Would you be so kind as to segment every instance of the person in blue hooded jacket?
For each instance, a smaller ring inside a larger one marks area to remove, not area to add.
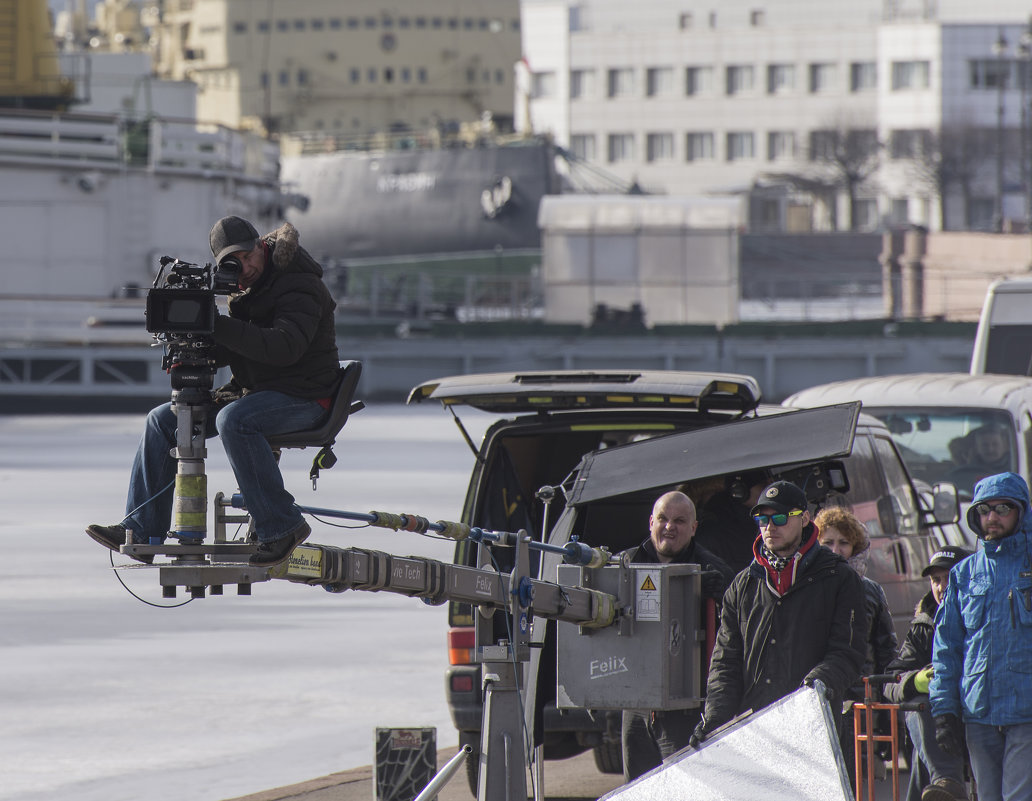
[[[967,519],[984,546],[952,569],[945,597],[937,612],[929,693],[937,743],[946,753],[962,755],[966,746],[980,801],[1032,801],[1032,585],[1032,521],[1027,483],[1013,472],[988,476],[977,483]]]

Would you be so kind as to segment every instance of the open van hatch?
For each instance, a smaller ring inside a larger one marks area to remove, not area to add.
[[[569,505],[581,505],[595,500],[672,485],[710,476],[732,474],[766,466],[784,466],[828,460],[846,456],[851,453],[861,403],[848,403],[741,420],[721,425],[667,435],[619,447],[591,452],[583,457],[568,496]]]
[[[759,406],[761,392],[757,381],[746,375],[679,371],[578,371],[533,371],[456,376],[424,382],[410,392],[407,403],[435,400],[446,406],[464,404],[484,411],[501,414],[571,409],[626,408],[682,408],[701,411],[717,410],[745,413]]]

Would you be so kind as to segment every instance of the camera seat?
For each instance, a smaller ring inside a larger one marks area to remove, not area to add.
[[[340,362],[341,371],[337,386],[332,396],[330,407],[321,425],[313,429],[273,435],[266,437],[278,458],[280,450],[294,448],[320,447],[319,453],[315,456],[310,474],[314,489],[320,469],[329,469],[338,461],[331,450],[336,437],[347,421],[350,415],[363,409],[366,405],[360,400],[353,400],[361,374],[362,365],[360,361],[349,360]]]

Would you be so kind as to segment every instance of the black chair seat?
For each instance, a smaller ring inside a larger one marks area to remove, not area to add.
[[[361,374],[362,364],[358,361],[341,361],[341,373],[337,387],[333,395],[330,408],[322,424],[316,428],[309,430],[272,435],[266,438],[271,446],[277,450],[292,448],[319,447],[329,447],[333,444],[337,435],[344,426],[350,415],[365,407],[363,400],[353,400]]]

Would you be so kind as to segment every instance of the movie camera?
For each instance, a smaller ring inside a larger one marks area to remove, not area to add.
[[[202,266],[164,255],[160,260],[161,267],[146,300],[146,328],[165,349],[162,366],[170,375],[173,391],[189,388],[211,389],[215,371],[213,330],[218,313],[215,298],[219,294],[227,295],[236,290],[238,278],[242,265],[234,256],[227,257],[216,267],[209,263]]]

